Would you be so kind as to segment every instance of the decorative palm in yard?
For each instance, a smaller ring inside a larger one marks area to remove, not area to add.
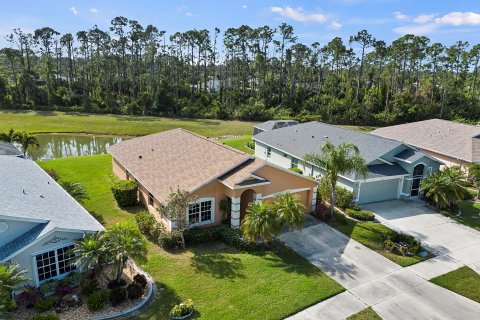
[[[307,211],[304,205],[303,205],[299,196],[290,193],[286,193],[277,197],[272,205],[272,209],[280,221],[279,226],[281,230],[287,225],[290,231],[295,227],[300,230],[301,230],[303,226],[304,220],[303,214]]]
[[[14,142],[18,142],[19,143],[24,156],[26,156],[26,155],[28,151],[32,146],[39,147],[39,143],[36,137],[33,135],[25,131],[15,132],[15,137]]]
[[[468,168],[468,175],[471,179],[472,178],[474,184],[477,189],[477,194],[476,198],[479,199],[480,197],[480,163],[472,163],[474,164],[470,164]]]
[[[24,276],[27,270],[21,270],[17,264],[8,265],[4,264],[0,264],[0,319],[2,314],[6,312],[15,307],[15,303],[12,299],[12,291],[19,288],[20,284],[25,281],[30,280]]]
[[[86,235],[81,239],[76,242],[73,251],[78,257],[78,261],[84,264],[89,270],[93,270],[94,274],[100,274],[109,261],[106,253],[105,242],[103,238],[105,234],[104,232],[97,232],[97,233]]]
[[[436,172],[426,177],[423,180],[421,184],[420,190],[424,191],[425,197],[430,200],[439,208],[446,208],[465,198],[466,190],[464,186],[464,175],[458,167],[448,167],[441,171]]]
[[[7,143],[12,143],[16,142],[16,133],[14,129],[10,129],[7,133],[0,133],[0,141],[9,142]]]
[[[351,143],[342,143],[336,146],[329,141],[327,141],[320,147],[320,153],[315,153],[307,154],[304,160],[316,166],[325,170],[325,176],[329,184],[330,190],[330,218],[333,217],[335,203],[337,179],[340,174],[358,174],[362,176],[366,176],[368,169],[364,160],[361,156],[358,147]]]

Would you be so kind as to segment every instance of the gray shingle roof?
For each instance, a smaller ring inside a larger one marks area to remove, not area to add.
[[[13,144],[5,142],[0,142],[0,155],[8,155],[19,156],[23,156],[22,152],[16,148]]]
[[[406,149],[401,152],[395,155],[394,157],[404,160],[408,162],[412,163],[420,159],[425,156],[425,154],[421,152],[410,149]]]
[[[392,165],[387,164],[369,165],[368,168],[369,172],[368,174],[368,178],[375,178],[392,176],[405,175],[409,173],[405,170],[399,165],[395,163]]]
[[[254,127],[258,128],[265,131],[269,131],[274,129],[278,129],[278,125],[279,126],[283,127],[286,123],[287,124],[290,126],[299,124],[297,123],[299,122],[292,120],[268,120],[268,121],[261,123],[255,125]]]
[[[322,144],[328,139],[332,144],[337,145],[343,142],[350,142],[356,145],[359,149],[361,155],[365,160],[367,164],[386,154],[393,149],[402,145],[402,142],[390,139],[368,134],[336,126],[318,122],[309,122],[303,124],[260,133],[253,137],[253,139],[290,154],[301,159],[306,155],[310,153],[318,153]]]
[[[103,230],[102,225],[96,220],[60,186],[33,161],[16,157],[4,156],[0,156],[0,216],[16,218],[21,221],[22,220],[37,221],[46,225],[38,233],[31,230],[30,236],[34,235],[38,238],[56,228],[66,230],[89,232]],[[18,242],[26,241],[17,238]]]

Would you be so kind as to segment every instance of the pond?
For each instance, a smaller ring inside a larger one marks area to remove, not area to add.
[[[37,134],[36,137],[40,145],[38,148],[32,147],[28,154],[29,158],[36,160],[43,160],[79,156],[103,154],[106,154],[106,148],[114,144],[127,139],[126,137],[79,134]]]

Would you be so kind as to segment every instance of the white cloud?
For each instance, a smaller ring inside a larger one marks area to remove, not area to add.
[[[435,18],[435,14],[431,14],[429,15],[420,15],[418,16],[414,19],[413,20],[414,23],[419,23],[421,24],[430,22]]]
[[[249,7],[245,4],[243,5],[242,6],[243,9],[247,9]]]
[[[193,13],[191,12],[187,12],[186,15],[189,16],[193,16]]]
[[[70,7],[69,9],[74,15],[78,15],[79,11],[77,10],[75,6]]]
[[[437,28],[437,24],[433,23],[429,23],[431,24],[427,24],[417,25],[419,24],[413,25],[401,26],[393,29],[394,32],[401,35],[410,34],[419,35],[423,35],[428,34],[435,30]]]
[[[472,12],[450,12],[442,17],[435,19],[436,22],[440,24],[448,24],[456,26],[465,25],[479,25],[480,23],[480,14]]]
[[[98,13],[98,9],[93,7],[91,9],[90,7],[90,12],[94,14],[97,14]]]
[[[323,14],[319,13],[305,13],[302,7],[294,8],[288,6],[283,7],[271,7],[270,10],[274,13],[286,18],[300,22],[307,22],[322,23],[322,24],[327,22],[327,18]]]
[[[409,20],[408,19],[409,17],[408,16],[404,14],[399,11],[395,11],[393,14],[396,20],[401,21]]]
[[[328,28],[335,30],[338,30],[342,28],[342,24],[336,21],[332,21],[328,26]]]

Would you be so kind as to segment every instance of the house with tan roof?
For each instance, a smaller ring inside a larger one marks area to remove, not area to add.
[[[272,201],[275,196],[288,192],[298,195],[309,210],[315,210],[317,185],[317,181],[271,163],[183,129],[175,129],[136,138],[118,143],[108,148],[108,152],[112,155],[113,172],[122,180],[135,180],[139,186],[139,199],[152,214],[170,230],[175,227],[174,223],[158,209],[165,205],[171,192],[178,189],[189,191],[196,199],[186,213],[190,227],[219,224],[226,218],[230,219],[231,227],[238,228],[246,213],[246,209],[251,202]],[[222,200],[230,202],[231,212],[222,212],[221,207]]]
[[[398,140],[410,145],[414,146],[429,155],[441,161],[447,166],[451,166],[458,165],[463,167],[471,163],[476,163],[480,162],[480,126],[476,125],[471,125],[450,121],[438,119],[431,119],[429,120],[421,121],[386,127],[377,129],[371,133],[375,135]]]

